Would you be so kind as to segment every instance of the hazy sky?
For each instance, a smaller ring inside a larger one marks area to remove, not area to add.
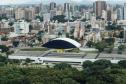
[[[42,1],[42,2],[46,4],[46,3],[53,2],[60,3],[74,1],[76,3],[85,3],[83,4],[91,3],[97,0],[0,0],[0,4],[2,5],[9,4],[18,4],[31,3],[38,3]],[[126,0],[103,0],[106,1],[109,3],[122,3],[126,2]]]

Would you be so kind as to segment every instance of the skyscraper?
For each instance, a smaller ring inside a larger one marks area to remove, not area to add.
[[[15,19],[19,20],[20,19],[24,19],[25,17],[25,10],[21,8],[17,8],[15,12]]]
[[[64,3],[64,12],[66,12],[70,11],[70,3]]]
[[[119,20],[123,20],[123,8],[121,7],[117,9],[117,19]]]
[[[101,17],[102,15],[102,10],[106,10],[107,6],[105,1],[96,1],[95,4],[94,3],[96,17]]]
[[[126,20],[126,3],[124,3],[123,12],[124,20]]]
[[[64,11],[65,15],[68,20],[70,19],[70,3],[64,3]]]
[[[50,10],[54,10],[56,7],[56,3],[55,2],[51,2],[50,5]]]

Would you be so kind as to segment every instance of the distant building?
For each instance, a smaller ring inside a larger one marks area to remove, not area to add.
[[[29,33],[29,27],[30,23],[23,21],[25,20],[21,20],[14,23],[14,33],[20,35]]]
[[[64,12],[66,12],[70,11],[70,3],[64,3]]]
[[[117,19],[119,20],[123,20],[123,8],[121,7],[117,9]]]
[[[35,17],[35,9],[33,8],[29,8],[25,9],[25,19],[28,20],[33,20]]]
[[[14,8],[10,7],[8,7],[5,9],[6,17],[9,18],[14,18],[15,11]]]
[[[124,42],[126,42],[126,27],[124,27]]]
[[[56,3],[55,2],[51,2],[50,5],[50,10],[55,10],[56,6]]]
[[[111,16],[111,20],[113,21],[116,21],[117,19],[117,12],[115,11],[114,10]]]
[[[18,20],[26,18],[25,17],[25,10],[21,8],[17,8],[15,12],[15,19]]]
[[[50,21],[51,17],[50,13],[45,13],[47,14],[43,14],[43,21],[45,22]]]
[[[74,34],[74,38],[79,38],[80,32],[80,23],[81,25],[80,21],[76,21],[78,22],[75,22],[75,27]]]
[[[3,19],[0,23],[0,32],[2,33],[6,33],[13,32],[14,31],[13,27],[10,26],[8,21],[4,20]]]
[[[54,10],[50,10],[50,16],[51,20],[55,15],[56,17],[56,11]]]
[[[68,19],[69,21],[70,17],[70,3],[64,3],[64,13],[66,17],[66,19]]]
[[[106,20],[107,20],[107,12],[104,10],[102,10],[102,18]]]
[[[113,11],[109,10],[107,12],[107,20],[110,21],[111,21],[111,18],[112,12]]]
[[[124,20],[126,20],[126,2],[124,5],[124,9],[123,7],[124,11],[123,9],[124,13],[123,12],[124,15]]]
[[[102,10],[106,10],[107,6],[105,1],[96,1],[94,5],[95,9],[96,17],[101,17],[102,15]]]

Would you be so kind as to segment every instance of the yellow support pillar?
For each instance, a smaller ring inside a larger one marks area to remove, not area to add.
[[[57,53],[64,53],[64,49],[57,49]]]

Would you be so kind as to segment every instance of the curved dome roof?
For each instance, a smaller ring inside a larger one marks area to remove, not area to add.
[[[56,49],[65,49],[74,48],[78,48],[82,45],[76,41],[69,38],[57,38],[44,44],[43,47],[51,48]]]

